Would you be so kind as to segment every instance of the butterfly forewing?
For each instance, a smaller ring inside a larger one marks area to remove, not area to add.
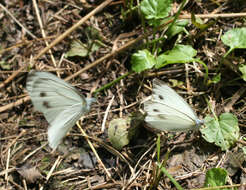
[[[77,102],[81,100],[84,101],[84,97],[73,87],[68,83],[50,73],[42,72],[35,72],[33,71],[29,73],[27,80],[27,89],[31,96],[32,95],[36,98],[43,98],[43,97],[47,98],[49,93],[49,98],[57,97],[55,98],[63,97],[67,97],[67,101],[63,103],[69,104],[69,103],[73,104],[75,101]]]
[[[155,79],[153,82],[153,92],[152,99],[144,103],[144,108],[147,113],[145,120],[148,123],[154,128],[161,130],[174,131],[182,131],[191,129],[195,129],[196,123],[198,119],[196,115],[190,107],[184,100],[181,96],[179,96],[176,92],[161,81]]]
[[[85,104],[86,104],[85,100],[74,87],[50,73],[42,72],[36,72],[32,71],[28,76],[27,81],[27,85],[26,87],[29,94],[36,110],[43,112],[45,116],[49,123],[62,111],[68,107],[81,102],[81,109],[86,108]]]
[[[184,119],[190,121],[194,121],[193,119],[188,116],[184,113],[176,109],[165,104],[161,104],[158,102],[153,101],[149,101],[144,104],[145,106],[145,111],[149,114],[147,115],[156,116],[161,114],[170,115],[176,116]]]
[[[73,87],[68,83],[50,73],[44,72],[39,72],[31,71],[28,76],[26,88],[29,94],[34,105],[35,109],[43,113],[46,119],[50,125],[48,132],[48,137],[51,148],[56,148],[59,143],[68,131],[82,115],[88,111],[89,107],[86,102],[85,98]]]
[[[190,117],[194,120],[198,119],[197,118],[196,114],[194,112],[184,99],[180,96],[171,88],[168,85],[161,81],[157,79],[156,78],[153,82],[153,101],[155,101],[162,104],[174,109]]]

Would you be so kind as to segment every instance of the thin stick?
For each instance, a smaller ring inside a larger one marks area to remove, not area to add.
[[[246,13],[224,13],[220,14],[199,14],[195,15],[195,17],[200,18],[221,18],[236,17],[245,17],[246,15]],[[191,19],[191,14],[186,14],[188,15],[181,15],[180,14],[179,19]]]
[[[46,36],[43,25],[40,15],[38,7],[36,0],[31,0],[33,1],[33,5],[36,13],[37,18],[41,31],[42,37],[45,39],[46,37]],[[49,53],[51,57],[51,59],[55,68],[56,68],[56,62],[51,50],[52,49],[49,49]],[[49,47],[49,44],[47,40],[45,40],[44,40],[47,47],[48,45]]]
[[[27,190],[27,184],[25,179],[23,179],[22,182],[23,182],[24,190]]]
[[[0,176],[2,176],[6,175],[6,171],[8,173],[16,171],[16,168],[14,167],[12,168],[3,170],[0,172]]]
[[[1,107],[0,108],[0,113],[7,110],[20,105],[24,103],[25,102],[29,101],[30,99],[30,97],[28,96],[25,97],[20,99],[15,102],[13,102],[9,104],[5,105]]]
[[[9,166],[10,154],[10,147],[8,150],[8,154],[6,163],[6,167],[5,180],[8,185],[8,170]]]
[[[233,108],[232,108],[235,103],[236,103],[238,99],[242,97],[246,90],[246,86],[245,85],[243,86],[235,93],[234,94],[230,99],[230,101],[225,104],[224,109],[226,112],[230,112]]]
[[[113,57],[118,54],[122,52],[131,46],[138,42],[142,40],[151,33],[149,32],[150,33],[145,33],[145,34],[135,39],[128,42],[124,45],[113,52],[110,53],[98,59],[89,65],[85,66],[84,68],[70,76],[65,79],[66,81],[70,80],[75,77],[86,71],[95,66],[103,62],[103,61]]]
[[[48,143],[49,142],[45,143],[41,146],[30,153],[26,156],[25,157],[22,162],[24,162],[30,157],[38,151],[44,147],[48,144]]]
[[[60,155],[59,157],[58,155],[58,157],[50,170],[46,177],[46,181],[48,181],[51,176],[54,172],[54,171],[57,166],[57,164],[58,166],[61,160],[62,160]],[[43,190],[44,188],[44,186],[41,186],[39,190]]]
[[[108,114],[110,110],[112,104],[115,96],[113,94],[113,96],[110,101],[107,107],[103,120],[101,130],[103,133],[105,129],[105,126]]]
[[[45,38],[36,38],[32,40],[26,40],[28,39],[20,40],[22,41],[16,43],[15,45],[8,47],[4,49],[2,49],[0,50],[0,54],[2,54],[15,48],[24,46],[25,45],[26,45],[36,42],[45,40],[50,39],[56,38],[56,37],[54,34],[53,36],[49,36]],[[5,71],[8,72],[14,72],[12,71]],[[3,72],[2,70],[1,72]]]
[[[87,20],[98,12],[100,11],[114,0],[107,0],[101,4],[80,20],[80,21],[75,24],[67,30],[56,39],[53,41],[52,41],[50,45],[40,51],[40,53],[33,59],[35,60],[40,57],[45,53],[51,48],[55,46],[55,45],[61,41],[70,34],[76,29],[80,26]]]
[[[111,146],[102,141],[102,140],[95,137],[94,137],[86,136],[91,139],[97,143],[101,145],[107,150],[111,153],[118,157],[119,157],[120,160],[126,163],[129,167],[132,173],[134,173],[134,170],[129,162],[119,151],[115,149]],[[83,137],[85,136],[83,135],[82,135]]]
[[[58,156],[58,157],[51,169],[48,174],[46,178],[46,181],[48,181],[55,169],[57,165],[60,161],[61,160],[61,156]]]
[[[21,137],[25,132],[26,134],[26,130],[22,130],[20,134],[10,143],[2,153],[3,156],[6,152],[7,150],[8,152],[8,149]]]
[[[114,0],[107,0],[101,4],[84,17],[77,23],[67,30],[57,38],[50,43],[52,44],[50,44],[40,51],[38,55],[34,57],[34,61],[36,60],[44,54],[50,49],[60,42],[61,41],[76,29],[80,26],[87,20],[92,16],[96,14],[96,13],[100,11]],[[0,88],[2,88],[11,81],[21,72],[28,66],[26,65],[25,65],[21,67],[16,71],[7,79],[2,83],[0,84]]]
[[[107,175],[110,179],[112,178],[111,175],[106,168],[100,158],[95,149],[93,145],[89,139],[88,136],[84,131],[80,125],[78,121],[77,124],[76,122],[77,126],[80,130],[83,135],[87,141],[92,150],[96,157],[99,163],[103,168],[105,171]]]
[[[27,31],[25,32],[31,36],[31,37],[35,39],[36,38],[38,38],[33,34],[24,26],[14,17],[12,13],[10,13],[0,2],[0,6],[14,21],[25,31]]]

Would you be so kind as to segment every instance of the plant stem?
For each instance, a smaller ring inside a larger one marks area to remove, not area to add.
[[[124,78],[133,73],[133,71],[129,71],[131,72],[128,72],[125,74],[119,77],[113,81],[107,84],[93,92],[93,96],[94,94],[96,96],[99,92],[104,90],[110,87]]]

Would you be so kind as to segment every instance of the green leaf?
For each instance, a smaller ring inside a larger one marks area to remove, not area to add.
[[[200,130],[204,139],[209,142],[211,143],[215,143],[217,146],[221,147],[222,150],[227,150],[238,140],[239,136],[239,130],[237,117],[230,113],[224,113],[222,114],[221,114],[218,120],[209,116],[206,116],[204,120],[206,128],[200,129]]]
[[[185,82],[174,79],[169,79],[170,84],[171,82],[171,87],[181,87],[185,84],[183,83]]]
[[[91,39],[95,40],[96,39],[101,40],[100,34],[98,30],[98,29],[95,28],[91,26],[89,26],[85,28],[85,33],[89,41]]]
[[[119,118],[120,119],[115,119],[111,120],[109,124],[108,133],[109,139],[114,148],[121,150],[125,145],[129,144],[130,140],[128,132],[128,128],[130,127],[130,120],[128,117],[127,119]]]
[[[3,60],[1,61],[0,62],[0,67],[5,70],[9,70],[13,67],[10,66],[12,65],[7,62]]]
[[[65,54],[65,57],[71,57],[75,56],[86,57],[88,55],[88,51],[87,46],[78,40],[73,40],[75,41],[72,41],[70,50]]]
[[[229,46],[231,50],[238,48],[244,49],[245,47],[246,49],[246,28],[235,28],[228,31],[221,37],[222,41],[225,45]]]
[[[91,53],[98,50],[101,46],[100,41],[93,41],[92,44],[93,42],[90,52]]]
[[[221,168],[213,168],[209,170],[208,170],[206,174],[206,177],[204,187],[211,187],[224,186],[226,184],[227,172],[227,171]],[[222,190],[221,188],[220,190]]]
[[[140,9],[143,14],[144,15],[146,19],[162,19],[168,16],[170,11],[171,11],[172,5],[172,0],[143,0],[140,5]]]
[[[187,20],[177,20],[173,26],[167,30],[166,35],[168,36],[168,40],[169,39],[178,34],[182,32],[183,32],[187,31],[185,30],[185,26],[189,24],[189,21]]]
[[[130,116],[125,118],[119,118],[111,120],[109,124],[108,133],[109,139],[111,143],[116,149],[120,150],[125,146],[129,144],[130,140],[134,137],[136,137],[139,132],[138,130],[140,125],[144,120],[144,117],[146,117],[139,112],[136,113],[134,113]]]
[[[74,40],[71,44],[71,48],[70,49],[65,55],[66,59],[68,57],[80,56],[78,57],[84,57],[89,56],[87,55],[93,52],[96,51],[100,48],[100,44],[95,41],[91,42],[90,41],[90,45],[84,44],[78,40]]]
[[[245,156],[246,156],[246,147],[244,147],[246,146],[242,147],[242,150]]]
[[[132,70],[138,73],[139,73],[147,69],[151,69],[156,63],[156,59],[155,58],[149,51],[145,49],[146,50],[140,50],[136,53],[133,54],[131,58]]]
[[[240,72],[241,70],[243,80],[246,81],[246,65],[240,65],[239,68]]]
[[[162,67],[168,64],[181,63],[186,63],[194,61],[194,56],[198,55],[197,54],[197,51],[190,46],[188,45],[184,45],[178,44],[171,50],[165,52],[157,57],[157,63],[155,67],[157,69]]]
[[[216,22],[211,20],[206,23],[203,22],[200,18],[196,18],[194,14],[195,13],[192,13],[191,18],[192,24],[198,28],[202,31],[206,30],[206,29],[215,24],[215,23]]]
[[[220,73],[216,75],[215,75],[212,79],[208,81],[208,84],[212,84],[210,83],[216,84],[220,82],[221,80],[221,73]]]
[[[217,83],[221,81],[221,73],[220,73],[216,75],[212,78],[212,82],[216,84]]]

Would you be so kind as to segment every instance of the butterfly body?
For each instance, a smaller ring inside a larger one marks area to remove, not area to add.
[[[81,116],[89,111],[91,102],[95,99],[85,98],[79,93],[73,86],[52,74],[47,72],[41,72],[31,71],[28,75],[26,87],[29,94],[34,105],[35,109],[43,113],[50,126],[48,130],[48,137],[49,145],[54,149],[57,147],[62,139],[73,125],[79,120]]]
[[[155,79],[153,82],[153,92],[152,99],[144,103],[144,108],[147,113],[147,118],[146,116],[145,121],[152,127],[159,130],[176,131],[184,131],[194,129],[202,123],[202,121],[198,119],[197,115],[194,112],[189,105],[185,102],[183,98],[177,94],[174,90],[160,80]]]

